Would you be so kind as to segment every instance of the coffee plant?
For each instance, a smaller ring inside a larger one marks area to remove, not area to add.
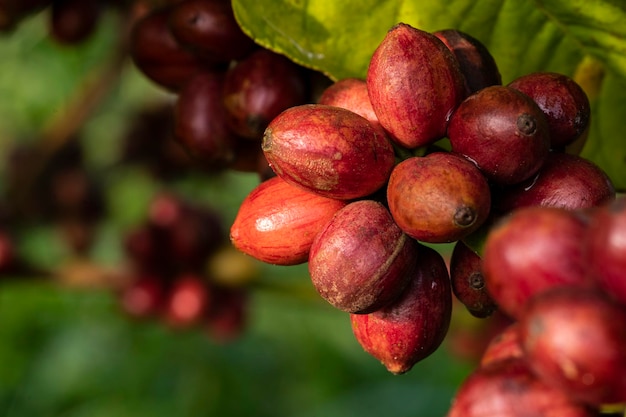
[[[348,2],[332,5],[320,0],[299,4],[250,0],[18,1],[0,0],[0,30],[9,38],[35,16],[47,16],[47,37],[63,48],[82,48],[113,15],[119,31],[99,83],[85,86],[68,117],[60,117],[25,140],[13,140],[4,155],[0,207],[0,276],[6,281],[43,278],[65,285],[96,286],[112,293],[121,312],[128,320],[161,325],[172,332],[200,330],[213,342],[236,344],[254,315],[253,297],[261,290],[282,291],[260,272],[305,266],[312,296],[345,317],[356,345],[397,379],[418,369],[422,362],[455,341],[464,330],[479,346],[469,353],[473,367],[450,399],[447,417],[626,415],[626,145],[620,133],[626,110],[626,5],[600,0],[582,6],[561,1],[515,3],[507,0],[453,1],[443,10],[439,2]],[[128,65],[159,97],[129,111],[112,163],[94,170],[84,128]],[[94,255],[102,238],[102,228],[125,201],[106,187],[125,183],[119,177],[139,170],[150,183],[150,191],[126,190],[127,199],[142,199],[133,219],[115,233],[118,254],[114,267],[100,264]],[[34,227],[51,227],[68,256],[37,263],[23,247]],[[252,180],[251,189],[237,191],[230,217],[223,205],[233,191],[223,186],[207,198],[201,187],[213,187],[234,172]],[[481,324],[463,329],[462,314]]]

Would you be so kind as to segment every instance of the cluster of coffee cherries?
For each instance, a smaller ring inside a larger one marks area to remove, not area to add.
[[[150,9],[133,24],[130,41],[130,53],[135,65],[148,79],[175,96],[174,109],[174,138],[188,153],[199,166],[208,171],[230,169],[247,172],[258,172],[260,176],[272,175],[260,147],[264,131],[270,121],[285,109],[309,102],[317,80],[323,84],[328,80],[317,73],[298,65],[281,55],[259,46],[241,30],[235,19],[230,0],[183,0],[172,2]]]
[[[497,310],[510,315],[484,274],[482,244],[496,224],[528,207],[543,207],[567,213],[603,206],[616,199],[616,191],[605,171],[579,155],[590,125],[590,104],[582,88],[571,78],[559,73],[540,72],[524,75],[504,86],[494,58],[480,41],[458,30],[424,31],[402,23],[391,28],[373,53],[365,78],[340,79],[325,89],[316,103],[290,107],[273,119],[265,130],[261,148],[276,176],[261,183],[244,199],[230,231],[231,242],[239,250],[265,262],[278,265],[308,264],[311,281],[320,296],[336,308],[349,313],[354,335],[363,348],[394,374],[403,374],[438,348],[448,332],[454,296],[476,317],[487,317]],[[521,395],[493,401],[501,408],[485,414],[481,404],[455,402],[459,415],[519,415],[510,410],[529,407],[524,389],[512,388]],[[527,251],[535,250],[544,257],[552,253],[530,238],[508,255],[524,264]],[[525,277],[515,286],[503,285],[516,300],[533,286]],[[517,265],[508,269],[496,266],[504,281],[514,268],[518,276],[534,275]],[[454,249],[449,266],[442,253],[450,244]],[[477,388],[474,402],[493,394]],[[570,362],[562,364],[566,372],[580,372]],[[553,255],[559,262],[574,255]],[[587,385],[593,385],[595,376],[586,378]],[[517,237],[506,238],[521,243]]]
[[[121,309],[132,317],[140,319],[155,319],[174,329],[201,328],[215,341],[229,341],[240,335],[247,322],[248,291],[246,285],[241,285],[241,273],[237,270],[235,280],[229,279],[224,271],[224,262],[236,262],[237,258],[229,255],[230,248],[220,215],[208,206],[193,205],[181,197],[170,192],[163,192],[154,196],[149,206],[146,221],[127,233],[124,247],[131,264],[131,278],[117,290]],[[252,269],[246,273],[254,274]],[[217,261],[219,266],[212,267]]]
[[[481,356],[479,364],[458,389],[449,417],[488,415],[550,415],[593,416],[613,412],[623,415],[626,398],[626,355],[623,348],[626,338],[626,246],[623,238],[626,234],[626,197],[620,196],[614,200],[595,207],[575,209],[551,206],[524,206],[499,219],[491,228],[480,256],[465,257],[456,267],[464,270],[461,274],[483,282],[488,290],[479,297],[486,303],[494,305],[512,320],[491,341]]]
[[[97,28],[103,13],[108,9],[115,9],[121,11],[126,11],[131,2],[124,0],[0,0],[0,32],[10,32],[14,30],[27,18],[43,11],[48,12],[49,31],[50,37],[59,43],[67,45],[75,45],[81,43],[89,38]]]
[[[75,137],[52,155],[48,156],[38,144],[38,139],[26,140],[22,143],[9,148],[2,162],[4,186],[0,198],[0,275],[10,278],[46,275],[24,252],[21,244],[25,235],[34,228],[50,229],[70,254],[80,257],[89,253],[94,243],[100,221],[106,216],[106,203],[102,183],[95,173],[89,169],[80,137]]]

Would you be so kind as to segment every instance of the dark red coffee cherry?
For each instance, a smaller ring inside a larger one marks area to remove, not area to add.
[[[453,293],[472,315],[480,318],[489,317],[498,307],[488,292],[485,278],[482,271],[482,260],[480,256],[461,241],[457,241],[454,246],[450,261],[450,275]]]
[[[55,40],[61,43],[70,45],[79,43],[86,40],[96,29],[103,10],[104,6],[101,0],[54,0],[51,5],[50,24],[50,33]]]
[[[168,24],[171,7],[162,7],[151,11],[137,21],[133,26],[130,38],[130,54],[137,68],[149,79],[168,90],[177,91],[196,73],[202,70],[215,68],[215,64],[208,64],[191,51],[185,48],[173,37]]]
[[[432,33],[436,36],[448,47],[459,63],[459,66],[465,78],[467,93],[471,94],[483,88],[493,85],[502,85],[501,76],[495,60],[485,45],[469,34],[459,30],[453,29],[445,29]]]
[[[494,211],[501,213],[506,213],[521,207],[538,205],[564,208],[574,210],[595,207],[612,201],[615,197],[615,189],[610,178],[601,168],[591,161],[579,156],[558,152],[551,152],[537,174],[521,183],[494,189],[492,196]]]
[[[230,165],[235,159],[235,146],[237,137],[228,126],[226,119],[226,113],[222,99],[222,92],[224,80],[224,74],[220,72],[202,72],[197,74],[180,90],[174,110],[174,129],[175,137],[192,156],[207,169],[222,169]]]
[[[204,59],[214,62],[228,62],[242,59],[251,53],[258,46],[241,29],[235,19],[230,0],[182,0],[173,5],[169,19],[169,26],[173,35],[177,41]]]
[[[533,176],[541,167],[548,155],[550,147],[550,139],[547,121],[542,111],[531,98],[513,88],[502,86],[491,86],[478,91],[464,100],[453,114],[448,125],[448,137],[453,151],[463,155],[476,164],[491,181],[498,184],[515,184]]]
[[[519,77],[507,85],[512,88],[520,91],[532,98],[545,114],[549,129],[551,146],[554,149],[561,150],[578,139],[587,132],[591,116],[590,105],[588,98],[582,87],[571,78],[563,74],[548,72],[535,72]]]
[[[224,85],[224,104],[226,108],[227,120],[231,129],[239,135],[246,138],[261,141],[265,130],[269,123],[280,113],[288,108],[305,103],[307,94],[303,69],[285,57],[266,49],[259,49],[230,68],[226,74]]]

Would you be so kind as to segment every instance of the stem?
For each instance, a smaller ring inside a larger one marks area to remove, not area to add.
[[[402,161],[415,155],[408,149],[398,144],[393,141],[391,141],[392,147],[393,147],[396,158],[396,164]]]

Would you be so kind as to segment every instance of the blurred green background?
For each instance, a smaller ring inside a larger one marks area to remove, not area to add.
[[[444,415],[457,387],[471,369],[471,363],[454,354],[447,344],[404,376],[393,376],[363,351],[353,337],[347,315],[328,306],[317,297],[309,281],[306,267],[273,267],[259,264],[261,285],[252,293],[247,331],[237,340],[224,344],[212,340],[202,329],[174,330],[156,322],[138,322],[123,314],[112,291],[70,287],[46,279],[36,280],[7,279],[0,281],[0,417],[118,417],[275,416],[328,417],[409,416],[436,417]],[[119,27],[115,16],[106,15],[94,37],[79,47],[61,47],[47,38],[47,17],[40,15],[25,21],[16,32],[0,38],[0,151],[3,157],[17,144],[35,140],[55,118],[66,117],[71,100],[110,60],[115,48]],[[90,256],[103,265],[114,266],[124,258],[119,237],[145,219],[146,204],[164,186],[138,167],[116,166],[121,138],[137,108],[172,98],[149,82],[127,61],[120,77],[110,88],[80,131],[90,169],[103,179],[110,216],[99,226],[97,238]],[[234,217],[239,203],[258,181],[256,174],[227,173],[221,175],[190,177],[166,186],[218,209],[228,227]],[[44,268],[72,259],[54,227],[36,224],[20,237],[19,247],[33,263]],[[5,185],[0,177],[0,192]]]
[[[252,313],[250,325],[240,340],[224,345],[213,342],[201,331],[174,332],[159,324],[137,323],[120,314],[109,294],[98,292],[74,292],[47,286],[11,285],[2,288],[0,314],[0,415],[7,417],[44,416],[115,416],[327,416],[444,416],[454,391],[468,369],[441,349],[404,376],[393,376],[364,352],[354,341],[346,317],[319,304],[256,291],[250,309]]]

